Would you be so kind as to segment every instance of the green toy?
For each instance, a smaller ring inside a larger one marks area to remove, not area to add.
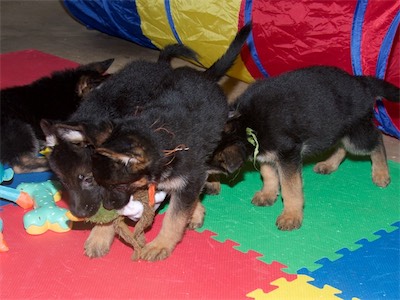
[[[109,223],[113,221],[118,218],[119,215],[115,209],[111,210],[108,210],[106,209],[101,205],[99,209],[95,215],[89,218],[85,219],[87,221],[93,223],[100,224],[104,224]]]

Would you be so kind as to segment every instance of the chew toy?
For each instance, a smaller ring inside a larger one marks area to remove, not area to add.
[[[161,191],[157,192],[155,190],[155,185],[151,184],[148,191],[144,190],[138,190],[131,196],[128,204],[120,210],[108,210],[101,206],[95,215],[89,218],[83,220],[97,224],[106,224],[112,222],[116,233],[126,242],[132,246],[135,251],[132,256],[132,260],[137,260],[140,258],[141,250],[145,245],[146,241],[144,233],[147,228],[154,222],[155,211],[164,200],[166,196],[166,193]],[[125,216],[136,222],[133,233],[125,222]],[[76,218],[69,213],[69,218],[74,221],[81,220]]]
[[[61,199],[60,191],[60,187],[58,183],[54,181],[49,180],[41,183],[22,183],[18,185],[16,189],[24,192],[28,194],[32,197],[34,204],[34,209],[25,214],[23,219],[24,227],[29,234],[38,235],[50,230],[56,232],[65,232],[70,230],[72,225],[71,221],[67,218],[67,209],[59,207],[54,203]]]

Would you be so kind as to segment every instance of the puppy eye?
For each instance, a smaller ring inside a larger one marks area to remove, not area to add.
[[[94,178],[91,176],[87,176],[80,174],[79,173],[78,178],[79,180],[84,183],[88,184],[92,184],[94,182]]]
[[[88,148],[90,145],[91,147],[91,145],[84,141],[81,141],[77,142],[72,142],[72,143],[75,147],[82,148]]]
[[[84,179],[84,182],[87,184],[92,184],[93,182],[93,177],[88,177]]]

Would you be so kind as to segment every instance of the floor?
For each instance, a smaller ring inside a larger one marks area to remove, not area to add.
[[[35,49],[71,60],[80,63],[84,63],[111,58],[116,58],[109,72],[114,72],[122,67],[129,61],[136,58],[155,60],[158,55],[158,51],[142,47],[131,42],[110,36],[94,30],[89,30],[69,15],[63,6],[61,1],[31,0],[27,1],[7,0],[0,0],[1,14],[1,53],[27,49]],[[394,161],[400,162],[400,142],[396,139],[386,136],[384,137],[388,158]],[[229,79],[223,82],[225,90],[229,92],[228,96],[231,100],[246,87],[245,83]],[[186,64],[186,62],[175,60],[174,65]]]
[[[109,288],[110,278],[119,283],[128,278],[130,285],[119,285],[119,299],[137,298],[144,299],[197,299],[196,294],[205,299],[236,299],[241,294],[253,299],[293,299],[318,290],[319,294],[312,299],[351,299],[355,295],[364,295],[368,290],[385,291],[385,284],[396,288],[399,276],[398,267],[399,208],[398,203],[399,164],[390,162],[393,182],[387,189],[378,189],[371,182],[369,177],[356,176],[370,172],[370,163],[358,164],[346,159],[340,172],[328,177],[315,174],[310,165],[304,168],[306,198],[314,200],[307,202],[307,218],[302,229],[289,234],[276,230],[274,221],[282,208],[281,200],[271,208],[250,207],[249,202],[260,181],[258,172],[246,172],[237,185],[224,184],[220,196],[206,196],[204,202],[207,212],[206,222],[201,230],[189,232],[174,254],[167,260],[158,264],[136,264],[134,273],[128,261],[131,253],[124,244],[115,242],[109,255],[98,260],[90,260],[82,255],[82,246],[89,232],[75,229],[73,234],[58,235],[53,232],[34,237],[26,235],[20,223],[26,213],[17,206],[5,205],[0,210],[5,226],[4,234],[11,251],[0,256],[1,271],[0,299],[52,298],[64,299],[109,298],[115,297],[115,289]],[[75,20],[64,10],[61,2],[52,0],[0,0],[0,42],[1,54],[31,48],[80,63],[104,60],[113,57],[115,61],[109,72],[115,72],[131,60],[138,58],[156,60],[158,52],[87,28]],[[400,140],[384,136],[388,159],[400,162]],[[225,79],[224,86],[232,100],[246,87],[245,83]],[[163,215],[161,213],[149,237],[153,238],[160,228]],[[337,297],[328,296],[337,292],[332,287],[344,291]],[[109,270],[118,270],[113,278],[109,274]],[[291,296],[285,297],[278,293],[287,291]],[[188,64],[177,59],[175,65]],[[364,299],[377,299],[377,297],[360,297]],[[195,264],[195,269],[186,267]],[[364,201],[353,201],[359,198]]]

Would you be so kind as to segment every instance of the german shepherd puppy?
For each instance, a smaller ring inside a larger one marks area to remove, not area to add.
[[[107,196],[103,187],[99,186],[92,176],[92,164],[93,144],[83,136],[84,124],[96,124],[103,120],[107,120],[140,114],[149,101],[149,104],[163,91],[163,79],[172,76],[172,68],[169,62],[175,57],[183,57],[197,61],[196,53],[182,45],[170,45],[161,51],[158,62],[150,62],[141,60],[133,61],[117,72],[99,88],[92,91],[68,120],[63,122],[55,122],[43,119],[41,123],[42,129],[46,136],[47,145],[54,147],[48,158],[50,166],[69,194],[69,207],[74,216],[83,218],[92,216],[96,213],[103,198]],[[95,226],[85,244],[85,254],[90,257],[97,257],[105,255],[108,251],[114,238],[115,233],[112,224],[108,226]]]
[[[256,158],[260,165],[260,171],[263,181],[263,188],[253,196],[252,203],[261,206],[273,205],[281,189],[284,206],[282,214],[277,218],[276,225],[280,230],[292,230],[300,227],[303,219],[302,162],[303,157],[317,154],[332,148],[337,149],[327,160],[317,163],[313,170],[318,173],[328,174],[336,170],[345,157],[347,151],[357,155],[369,155],[372,162],[372,180],[377,186],[386,187],[390,182],[385,150],[380,132],[373,123],[373,109],[375,98],[380,96],[392,101],[400,101],[399,88],[385,81],[366,76],[353,76],[335,67],[316,66],[293,71],[276,77],[258,81],[251,85],[237,100],[232,117],[227,126],[224,138],[210,163],[226,172],[231,173],[238,169],[242,164],[256,149],[248,141],[247,129],[253,129],[258,145]]]
[[[187,227],[197,228],[203,225],[204,209],[199,200],[200,193],[206,181],[208,173],[208,160],[220,140],[222,131],[228,117],[228,101],[217,82],[233,64],[248,36],[251,29],[250,23],[241,29],[225,54],[208,69],[203,72],[187,67],[175,69],[172,75],[164,80],[164,89],[156,99],[138,116],[94,124],[84,124],[85,138],[94,144],[95,150],[92,156],[94,179],[107,189],[108,195],[102,198],[104,207],[108,209],[120,209],[128,203],[130,197],[137,189],[154,183],[157,188],[170,194],[171,200],[160,232],[156,238],[142,249],[140,259],[153,261],[167,258],[182,238]],[[97,201],[91,205],[100,206]]]
[[[1,90],[1,135],[1,151],[0,158],[1,162],[11,165],[16,173],[39,172],[47,170],[49,166],[45,157],[38,157],[39,148],[44,145],[44,136],[40,126],[40,119],[45,118],[64,120],[68,118],[77,108],[85,94],[97,86],[108,77],[102,74],[107,70],[113,61],[113,58],[105,61],[86,64],[73,69],[55,72],[50,75],[37,80],[28,85],[13,87]]]

